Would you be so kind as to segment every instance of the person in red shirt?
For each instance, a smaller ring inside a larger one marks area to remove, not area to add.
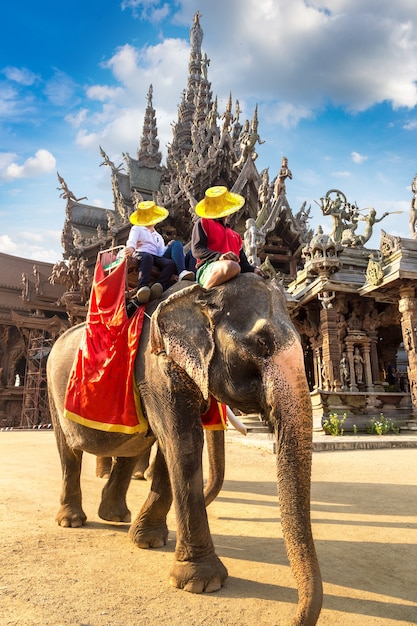
[[[241,236],[228,225],[227,220],[228,216],[239,210],[244,204],[245,200],[241,195],[229,192],[225,186],[215,186],[206,190],[204,199],[196,205],[195,210],[200,219],[195,223],[192,233],[191,246],[193,256],[197,259],[196,266],[196,276],[198,283],[207,289],[222,284],[235,277],[241,272],[251,272],[264,276],[262,271],[249,263],[243,248]]]

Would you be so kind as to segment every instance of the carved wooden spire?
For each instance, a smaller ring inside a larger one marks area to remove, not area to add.
[[[147,105],[145,113],[142,135],[140,142],[140,147],[137,152],[138,166],[155,167],[160,167],[162,156],[159,150],[159,141],[157,135],[157,126],[155,112],[152,101],[153,88],[151,84],[147,96]]]

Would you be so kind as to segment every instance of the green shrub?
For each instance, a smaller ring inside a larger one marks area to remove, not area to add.
[[[400,429],[396,427],[393,421],[384,417],[385,416],[381,413],[379,418],[371,418],[367,427],[367,431],[369,434],[386,435],[391,431],[396,434],[398,434]]]
[[[343,428],[343,424],[346,418],[346,413],[340,419],[336,413],[335,413],[329,415],[329,417],[322,422],[323,429],[326,434],[334,436],[342,436],[344,432]]]

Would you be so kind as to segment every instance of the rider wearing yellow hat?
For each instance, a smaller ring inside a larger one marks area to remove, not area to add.
[[[126,245],[125,252],[126,257],[136,257],[139,261],[139,276],[137,293],[131,304],[136,307],[160,296],[164,290],[170,286],[173,274],[177,274],[179,280],[187,279],[194,280],[194,273],[185,270],[184,248],[180,241],[171,241],[167,246],[162,236],[155,230],[155,225],[168,217],[169,213],[167,209],[157,205],[152,201],[143,201],[138,204],[136,209],[129,218],[132,225]],[[160,271],[158,282],[150,286],[152,268],[154,264]]]
[[[263,275],[260,269],[250,265],[243,249],[241,236],[227,224],[227,218],[243,207],[245,200],[241,195],[229,192],[225,186],[215,186],[206,190],[204,198],[196,205],[195,210],[200,219],[196,222],[193,228],[191,245],[193,255],[197,260],[196,266],[197,272],[197,281],[206,288],[210,288],[228,281],[236,276],[241,272],[251,272]]]

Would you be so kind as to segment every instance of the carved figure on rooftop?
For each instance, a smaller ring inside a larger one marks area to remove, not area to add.
[[[236,100],[235,107],[235,115],[233,128],[232,139],[235,146],[238,143],[239,139],[242,129],[242,125],[239,120],[241,111],[240,107],[239,102],[240,101]],[[249,125],[248,128],[249,130]]]
[[[261,210],[268,206],[271,195],[271,189],[269,179],[269,174],[268,169],[270,168],[265,168],[261,173],[261,179],[262,181],[259,187],[258,192],[258,198]]]
[[[333,221],[333,227],[330,235],[335,243],[341,243],[343,232],[345,228],[345,224],[344,220],[349,218],[346,208],[346,197],[340,190],[332,189],[327,192],[325,197],[320,199],[322,213],[326,216],[328,215],[332,217]],[[335,198],[332,197],[335,193]]]
[[[233,122],[235,121],[233,117],[232,110],[232,98],[231,93],[230,93],[227,105],[226,107],[226,111],[222,114],[221,119],[223,120],[222,133],[230,133],[231,127]]]
[[[350,224],[345,224],[345,229],[343,230],[341,243],[346,246],[353,247],[359,242],[359,238],[356,234],[357,229],[359,220],[360,219],[359,210],[356,205],[352,206],[347,203],[346,205],[347,209],[346,214],[350,220]]]
[[[37,265],[35,263],[33,266],[33,274],[35,278],[35,291],[36,295],[43,295],[42,292],[42,288],[41,284],[40,273]]]
[[[281,194],[285,194],[286,192],[285,180],[288,178],[292,179],[292,173],[288,166],[288,159],[284,156],[282,159],[281,167],[278,173],[275,181],[274,192],[274,197],[276,201]]]
[[[266,142],[260,139],[258,132],[258,124],[257,105],[256,105],[253,119],[252,120],[250,128],[246,128],[246,123],[241,135],[241,140],[240,145],[241,155],[238,161],[232,165],[234,169],[241,168],[250,157],[254,161],[257,159],[258,155],[255,149],[256,143],[262,144]]]
[[[70,257],[68,263],[68,275],[70,279],[71,283],[70,287],[70,291],[76,291],[78,287],[78,261],[76,257]]]
[[[112,171],[113,172],[111,173],[120,171],[123,165],[123,163],[119,164],[119,166],[115,166],[114,162],[109,159],[109,158],[100,145],[99,147],[101,156],[102,156],[104,160],[103,161],[100,165],[101,166],[106,165],[110,167]]]
[[[387,212],[384,213],[381,218],[377,219],[376,216],[376,211],[372,206],[369,211],[368,215],[359,217],[359,219],[365,221],[365,231],[364,235],[358,235],[358,242],[361,246],[367,243],[372,236],[373,232],[373,226],[377,223],[381,221],[391,213]]]
[[[202,76],[204,80],[207,80],[208,74],[208,67],[210,63],[210,59],[208,59],[207,55],[205,52],[201,60],[201,68]]]
[[[256,266],[254,267],[259,267],[260,263],[260,258],[257,256],[258,248],[261,245],[265,242],[265,237],[262,232],[262,231],[258,229],[255,219],[250,218],[245,221],[246,230],[244,234],[244,242],[243,240],[244,250],[250,264]]]
[[[84,246],[84,240],[82,236],[81,231],[73,226],[71,226],[73,237],[73,245],[76,250],[81,251],[83,250]]]
[[[62,193],[58,196],[67,200],[72,200],[76,202],[80,202],[81,200],[88,199],[87,197],[76,198],[74,194],[68,187],[64,179],[60,176],[59,172],[57,172],[58,180],[61,186],[56,189],[62,191]]]
[[[300,209],[294,217],[295,223],[297,228],[300,233],[300,238],[303,243],[305,243],[311,239],[313,235],[313,229],[308,229],[308,221],[311,220],[311,204],[307,210],[306,207],[306,201],[304,201]]]
[[[89,269],[88,268],[86,259],[82,258],[79,263],[78,272],[78,278],[79,288],[81,295],[81,300],[83,304],[87,303],[89,297],[92,280]]]
[[[208,128],[213,130],[218,131],[217,123],[217,119],[221,117],[220,116],[217,109],[217,98],[213,101],[211,109],[208,114],[206,119],[207,125]]]
[[[26,272],[23,272],[21,276],[22,293],[21,294],[22,300],[27,301],[29,300],[29,283],[28,276]]]

